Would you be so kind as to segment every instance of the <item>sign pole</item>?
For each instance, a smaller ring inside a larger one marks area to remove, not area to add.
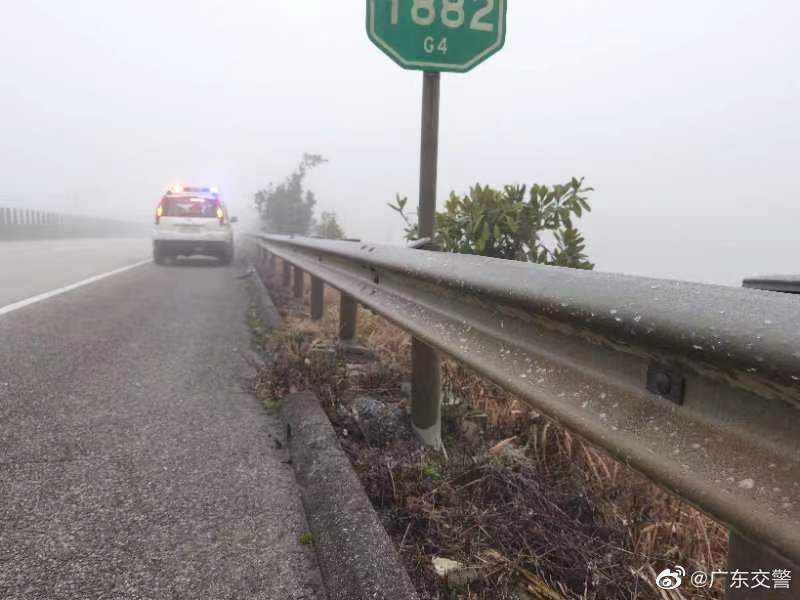
[[[419,218],[420,238],[429,238],[433,241],[435,225],[436,201],[436,193],[438,169],[439,114],[440,110],[440,72],[425,72],[423,76],[420,179],[419,206]]]
[[[440,103],[440,72],[425,71],[423,77],[419,206],[418,212],[419,232],[420,238],[429,238],[433,244],[435,230],[438,163],[439,121]],[[413,427],[425,444],[437,448],[441,448],[441,367],[439,354],[432,348],[415,337],[412,341],[412,385],[411,414]]]

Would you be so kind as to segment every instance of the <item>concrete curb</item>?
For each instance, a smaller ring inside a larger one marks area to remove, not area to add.
[[[347,457],[340,447],[334,430],[318,400],[311,392],[288,395],[283,401],[281,411],[286,422],[289,447],[307,518],[317,551],[319,562],[330,600],[418,600],[418,596],[388,535],[385,531]]]
[[[259,318],[268,329],[274,329],[280,327],[282,320],[280,315],[272,300],[268,290],[263,282],[257,269],[248,261],[245,264],[250,268],[254,268],[254,273],[250,279],[252,283],[251,297],[255,305]]]

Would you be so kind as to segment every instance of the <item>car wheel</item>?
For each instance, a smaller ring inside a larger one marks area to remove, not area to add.
[[[225,249],[221,255],[220,253],[219,259],[222,265],[229,265],[233,262],[234,256],[234,250],[232,246]]]
[[[153,259],[156,265],[161,265],[165,264],[166,257],[162,249],[158,245],[154,245],[153,252]]]

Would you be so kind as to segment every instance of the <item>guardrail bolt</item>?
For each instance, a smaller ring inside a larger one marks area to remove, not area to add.
[[[296,266],[293,268],[294,274],[294,297],[297,299],[302,299],[304,296],[304,274],[303,270]]]
[[[669,368],[662,365],[651,365],[648,369],[646,387],[650,392],[667,399],[679,405],[683,404],[684,399],[685,381],[684,377],[679,373]]]
[[[655,387],[660,395],[665,396],[669,395],[671,388],[671,381],[668,375],[664,373],[658,373],[655,377],[654,383]]]
[[[323,318],[324,310],[324,283],[320,278],[312,276],[311,279],[311,318],[314,320],[320,320]]]
[[[357,301],[351,296],[342,292],[340,303],[340,326],[339,337],[341,342],[345,344],[355,342],[356,338],[358,305]]]
[[[437,351],[419,339],[412,338],[412,379],[411,412],[412,423],[416,432],[425,444],[437,449],[442,448],[441,431],[441,390],[442,386],[440,357]]]
[[[284,286],[288,287],[291,283],[291,265],[284,258],[283,265],[282,282]]]

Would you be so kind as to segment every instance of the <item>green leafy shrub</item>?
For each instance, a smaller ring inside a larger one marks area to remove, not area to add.
[[[441,251],[480,255],[505,259],[592,270],[595,266],[587,259],[585,239],[573,223],[591,209],[586,195],[594,189],[584,186],[584,179],[572,179],[569,183],[550,187],[536,184],[531,186],[509,185],[500,190],[477,184],[464,197],[452,192],[443,211],[436,214],[436,244]],[[419,230],[406,211],[408,199],[398,196],[395,204],[388,205],[406,221],[406,239],[410,241],[419,239]]]

